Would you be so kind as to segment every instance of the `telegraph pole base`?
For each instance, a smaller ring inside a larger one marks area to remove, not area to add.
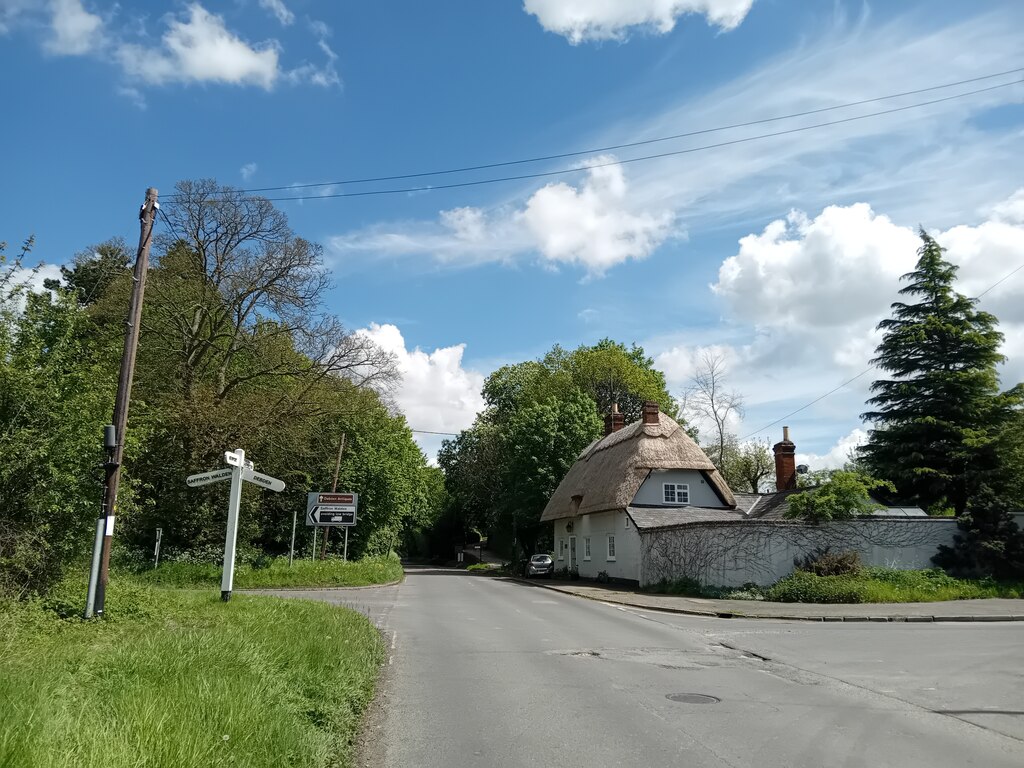
[[[225,602],[229,601],[231,597],[231,591],[222,591],[221,594],[221,600]]]

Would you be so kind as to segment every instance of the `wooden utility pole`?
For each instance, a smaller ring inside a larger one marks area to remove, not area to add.
[[[129,405],[140,330],[142,309],[153,232],[158,207],[158,189],[149,188],[139,213],[140,237],[133,277],[133,287],[129,310],[114,413],[114,422],[116,442],[111,459],[112,466],[105,489],[103,507],[106,517],[101,552],[98,584],[96,585],[95,614],[102,616],[104,612],[106,586],[109,580],[109,563],[121,466],[123,459]]]
[[[335,493],[337,489],[338,478],[340,469],[340,465],[346,440],[346,433],[342,433],[337,456],[333,479],[331,492]],[[321,560],[326,557],[328,541],[329,539],[330,527],[327,527],[325,531]],[[347,540],[347,530],[346,532],[346,542]]]

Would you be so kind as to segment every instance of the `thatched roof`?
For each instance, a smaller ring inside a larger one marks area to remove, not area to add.
[[[621,510],[628,506],[652,469],[690,469],[702,471],[708,482],[722,500],[725,507],[733,508],[737,504],[724,480],[701,449],[672,418],[660,413],[658,424],[633,423],[596,441],[585,448],[551,497],[541,516],[541,522],[611,510]],[[580,497],[578,505],[574,503],[573,497]]]

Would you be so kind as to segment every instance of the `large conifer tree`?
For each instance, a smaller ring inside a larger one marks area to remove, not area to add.
[[[1003,339],[994,316],[976,309],[976,301],[953,290],[957,267],[945,261],[939,244],[922,230],[920,235],[923,242],[915,270],[900,278],[908,283],[899,293],[909,299],[892,304],[892,317],[878,323],[885,335],[872,362],[892,377],[874,381],[868,411],[861,416],[875,425],[861,453],[871,474],[894,483],[901,497],[927,507],[948,503],[958,515],[964,511],[973,492],[995,471],[997,462],[995,441],[999,428],[1019,398],[1019,388],[1001,395],[996,367],[1004,359],[998,350]]]

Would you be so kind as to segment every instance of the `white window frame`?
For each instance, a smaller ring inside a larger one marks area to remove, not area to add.
[[[613,562],[616,561],[615,538],[614,534],[608,534],[606,542],[607,546],[607,561]]]
[[[677,505],[686,505],[690,504],[689,484],[679,483],[663,483],[663,503]],[[669,500],[670,488],[673,500]],[[685,500],[680,500],[681,496],[685,494]]]
[[[558,540],[558,554],[557,559],[560,561],[564,560],[564,539],[560,537]]]
[[[583,561],[591,561],[591,541],[589,536],[583,537],[584,545],[584,552]]]

